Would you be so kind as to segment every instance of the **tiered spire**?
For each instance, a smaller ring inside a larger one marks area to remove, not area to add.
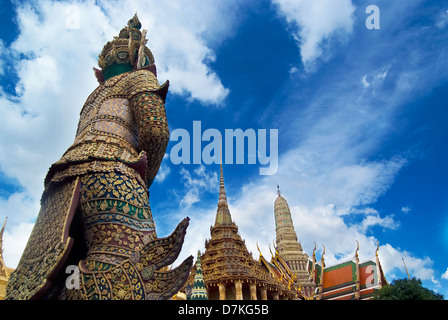
[[[219,197],[218,206],[219,204],[223,204],[227,205],[227,199],[225,190],[223,174],[223,169],[222,164],[221,162],[220,169],[220,184]]]
[[[303,292],[307,297],[312,296],[315,286],[307,270],[308,256],[307,254],[303,252],[302,246],[297,237],[294,227],[289,206],[285,198],[281,194],[279,186],[277,184],[277,191],[278,195],[274,205],[274,210],[276,229],[276,236],[277,250],[280,256],[286,263],[297,278],[298,285],[301,285]]]
[[[200,251],[198,251],[196,265],[196,269],[193,286],[193,290],[191,298],[191,300],[208,300],[207,295],[205,284],[203,277],[201,263],[201,255]]]
[[[275,201],[274,208],[275,221],[277,237],[277,245],[279,250],[281,251],[285,250],[302,251],[302,247],[298,240],[297,236],[295,232],[290,210],[286,199],[282,196],[278,184],[277,189],[278,196]]]
[[[221,164],[220,169],[220,187],[219,192],[218,207],[215,221],[215,225],[230,225],[232,224],[232,220],[228,206],[227,200],[224,183],[222,162]]]

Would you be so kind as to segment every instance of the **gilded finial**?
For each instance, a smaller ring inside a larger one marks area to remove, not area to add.
[[[407,273],[408,279],[411,280],[407,267],[404,260],[404,257],[402,257],[402,259],[405,269]]]
[[[8,218],[9,217],[6,217],[2,228],[0,232],[0,241],[2,240],[4,231],[5,230],[6,222]]]
[[[258,245],[258,241],[256,243],[257,249],[259,252],[261,258],[262,255],[261,250],[260,250]]]
[[[2,257],[3,251],[3,234],[5,229],[7,218],[8,217],[6,217],[2,228],[0,232],[0,258]],[[0,270],[1,272],[1,267]]]
[[[275,257],[274,256],[271,249],[270,244],[269,246],[269,250],[271,254],[271,257]]]
[[[375,253],[378,258],[379,245],[379,242],[377,241],[376,240],[377,246]]]
[[[355,252],[356,259],[358,257],[359,245],[358,239],[357,241],[356,239],[357,244],[357,248]]]
[[[132,18],[128,21],[130,26],[133,28],[138,29],[138,31],[141,27],[141,23],[138,18],[137,13],[138,12],[136,12],[133,17],[134,18]]]
[[[323,274],[325,266],[324,257],[326,250],[324,244],[323,246],[323,250],[321,258],[321,275],[320,284],[322,284],[323,278]]]

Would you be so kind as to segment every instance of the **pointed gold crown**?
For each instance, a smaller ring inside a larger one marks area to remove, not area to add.
[[[128,22],[126,27],[121,30],[118,36],[115,36],[113,40],[106,43],[106,44],[103,48],[98,60],[98,65],[104,73],[105,69],[114,67],[119,69],[126,70],[125,66],[128,66],[128,69],[133,69],[135,70],[154,65],[154,58],[152,53],[146,45],[147,41],[146,36],[146,30],[140,31],[141,24],[136,13]]]

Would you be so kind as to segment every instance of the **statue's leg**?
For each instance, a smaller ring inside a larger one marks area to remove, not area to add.
[[[172,263],[178,256],[188,224],[188,219],[183,220],[170,237],[158,239],[156,235],[147,192],[144,184],[138,176],[127,175],[117,172],[98,172],[85,175],[81,178],[81,193],[80,206],[85,228],[85,236],[88,249],[86,259],[80,262],[80,279],[81,289],[68,294],[68,298],[97,299],[166,299],[176,293],[183,285],[188,275],[192,262],[191,258],[187,259],[183,264],[174,270],[162,271],[160,269]]]
[[[145,244],[156,238],[154,224],[149,203],[148,193],[144,184],[136,171],[134,176],[113,172],[87,174],[81,178],[81,191],[80,206],[85,228],[85,233],[88,250],[85,265],[89,271],[103,270],[119,264],[141,250]]]

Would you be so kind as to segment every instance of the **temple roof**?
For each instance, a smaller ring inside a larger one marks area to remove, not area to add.
[[[311,271],[314,270],[315,283],[320,286],[319,299],[330,300],[371,299],[375,290],[380,289],[383,285],[387,284],[378,256],[378,247],[377,249],[376,256],[363,261],[359,261],[357,253],[359,246],[353,258],[349,260],[341,262],[331,266],[325,266],[322,255],[321,263],[310,261]],[[322,262],[324,266],[322,269]]]

